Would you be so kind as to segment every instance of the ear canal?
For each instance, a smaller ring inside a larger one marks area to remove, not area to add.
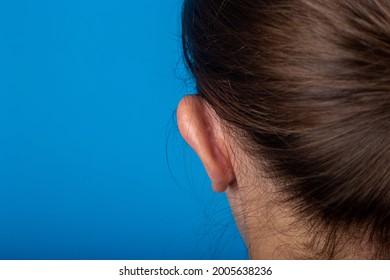
[[[183,98],[179,104],[177,111],[178,126],[182,136],[198,155],[201,160],[212,183],[214,191],[218,192],[222,192],[226,190],[235,177],[224,139],[215,131],[220,130],[219,123],[216,118],[211,117],[209,106],[206,105],[204,100],[197,96],[191,95]]]

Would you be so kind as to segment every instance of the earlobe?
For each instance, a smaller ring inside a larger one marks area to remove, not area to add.
[[[211,108],[198,96],[194,95],[190,95],[183,98],[180,102],[177,109],[177,115],[178,125],[181,135],[197,154],[200,158],[212,183],[214,191],[219,192],[225,191],[229,185],[235,178],[234,173],[226,144],[224,139],[221,135],[221,129],[218,121],[216,117],[212,117],[210,113]]]

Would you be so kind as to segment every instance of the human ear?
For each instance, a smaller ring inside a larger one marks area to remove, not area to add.
[[[213,114],[212,110],[201,97],[194,95],[187,95],[180,102],[177,109],[177,118],[179,130],[182,136],[198,155],[201,160],[212,183],[213,190],[216,192],[224,192],[232,181],[236,178],[232,166],[232,164],[220,124],[219,119],[215,113]]]

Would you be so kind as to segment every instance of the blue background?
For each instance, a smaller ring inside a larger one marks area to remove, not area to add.
[[[214,194],[200,162],[178,133],[174,117],[176,105],[184,94],[193,92],[180,60],[180,28],[179,16],[182,2],[177,0],[131,1],[32,1],[0,1],[0,259],[247,259],[247,254],[230,212],[225,195]]]

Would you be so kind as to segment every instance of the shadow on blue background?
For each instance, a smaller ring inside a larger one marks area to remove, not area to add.
[[[212,193],[209,182],[199,161],[180,137],[173,117],[177,102],[192,88],[186,86],[184,70],[180,62],[179,18],[181,1],[47,1],[0,1],[0,259],[247,259],[247,253],[234,223],[225,196]]]

